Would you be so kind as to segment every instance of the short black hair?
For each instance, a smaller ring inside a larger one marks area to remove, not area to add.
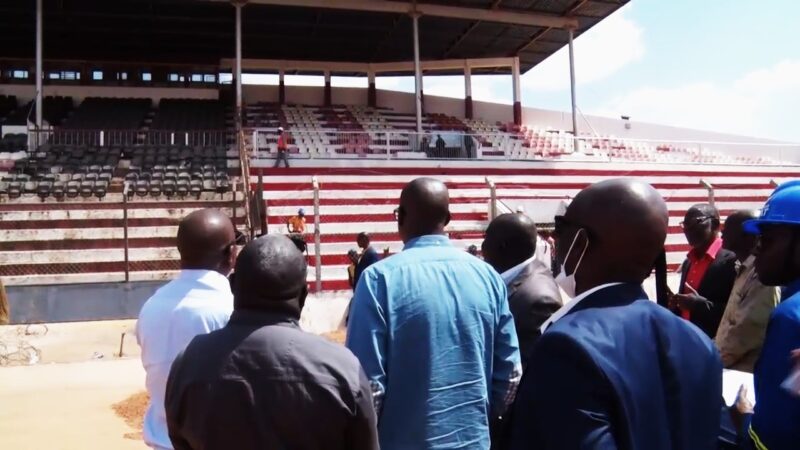
[[[304,253],[307,252],[307,244],[303,236],[299,234],[291,234],[290,233],[289,238],[294,244],[298,249],[300,251]]]

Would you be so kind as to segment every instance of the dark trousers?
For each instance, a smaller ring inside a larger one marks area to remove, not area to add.
[[[282,159],[287,169],[289,166],[287,152],[286,150],[278,150],[275,163],[274,166],[275,168],[279,167],[280,162]]]

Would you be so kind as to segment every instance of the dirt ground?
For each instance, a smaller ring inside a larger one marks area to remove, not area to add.
[[[30,450],[138,449],[148,449],[141,440],[142,420],[148,400],[144,387],[144,373],[139,360],[140,351],[133,333],[135,320],[122,320],[23,326],[0,326],[0,449]],[[342,330],[325,334],[330,339],[343,344],[345,335]],[[121,334],[126,333],[123,345],[123,357],[119,357]]]
[[[144,384],[144,372],[137,358],[112,360],[95,360],[80,362],[42,364],[0,368],[0,448],[20,450],[58,449],[62,450],[103,448],[124,450],[147,448],[141,440],[125,438],[138,431],[115,414],[112,406],[141,391]]]

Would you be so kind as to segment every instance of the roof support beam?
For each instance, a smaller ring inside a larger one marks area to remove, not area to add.
[[[534,13],[522,11],[490,10],[479,8],[463,7],[421,3],[415,3],[387,0],[248,0],[249,4],[320,8],[399,14],[412,14],[468,20],[523,25],[535,27],[566,28],[575,28],[579,25],[577,19],[548,14]],[[230,0],[209,0],[220,2],[227,2]]]
[[[390,72],[407,72],[411,75],[414,71],[413,61],[372,63],[290,60],[254,59],[242,59],[242,67],[246,70],[254,70],[275,71],[279,70],[290,71],[294,70],[314,72],[322,72],[326,71],[351,73],[356,72],[366,73],[371,72],[377,73]],[[514,57],[499,57],[501,58],[461,59],[456,59],[421,61],[421,70],[428,71],[463,69],[466,62],[472,69],[499,68],[513,67]],[[233,68],[236,60],[225,58],[220,61],[220,69]]]

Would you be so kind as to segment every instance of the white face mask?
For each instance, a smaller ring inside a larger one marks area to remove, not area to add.
[[[576,234],[565,257],[564,261],[561,265],[559,274],[555,278],[556,283],[564,292],[569,298],[574,298],[576,295],[576,282],[575,277],[583,257],[588,247],[589,240],[587,236],[586,244],[576,265],[572,274],[568,275],[566,274],[565,263],[569,258],[578,236],[581,230],[579,230]]]

